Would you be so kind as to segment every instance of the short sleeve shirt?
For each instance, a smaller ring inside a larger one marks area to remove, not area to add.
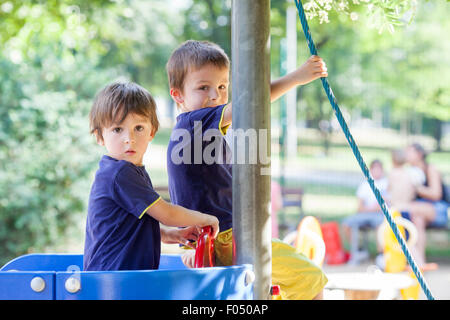
[[[225,133],[222,127],[222,120],[226,105],[210,107],[180,114],[177,118],[177,122],[172,131],[167,153],[167,164],[170,198],[172,203],[194,210],[213,215],[218,218],[220,230],[224,231],[232,227],[232,181],[231,150],[225,139]]]
[[[90,193],[86,226],[86,232],[83,267],[85,271],[128,270],[157,269],[159,265],[161,240],[159,222],[145,212],[161,198],[153,189],[150,178],[144,167],[140,167],[124,160],[117,160],[105,155],[100,161]]]
[[[368,182],[367,181],[363,181],[359,186],[356,193],[357,197],[364,201],[365,206],[372,206],[377,204],[378,202]],[[383,198],[387,196],[388,179],[384,177],[383,178],[375,180],[374,179],[374,183]]]

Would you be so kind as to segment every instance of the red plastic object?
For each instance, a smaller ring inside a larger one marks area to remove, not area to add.
[[[342,264],[347,262],[349,258],[349,253],[344,251],[341,241],[339,233],[339,226],[337,222],[329,222],[321,224],[322,233],[326,248],[325,263],[330,265],[337,264]]]
[[[271,294],[272,296],[276,296],[280,295],[280,286],[278,285],[272,285],[271,290]]]
[[[201,234],[198,239],[196,249],[194,266],[195,268],[212,267],[215,265],[214,252],[214,239],[212,233],[212,228],[210,226],[202,228]]]

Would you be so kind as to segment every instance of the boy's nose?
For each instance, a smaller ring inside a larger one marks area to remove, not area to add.
[[[219,94],[217,90],[216,89],[212,89],[210,92],[210,99],[212,100],[216,100],[219,96]]]
[[[124,138],[124,142],[128,144],[136,142],[135,141],[135,139],[133,134],[131,133],[125,133]]]

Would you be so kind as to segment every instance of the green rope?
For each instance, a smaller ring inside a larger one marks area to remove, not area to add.
[[[400,245],[402,250],[418,281],[423,291],[429,300],[435,300],[425,281],[420,271],[411,255],[401,234],[397,226],[397,225],[388,211],[385,202],[375,184],[356,144],[342,115],[336,99],[329,85],[327,78],[322,77],[321,82],[340,125],[361,169],[369,184],[392,230],[396,238]],[[295,0],[299,16],[311,55],[318,55],[307,23],[303,7],[300,0]]]

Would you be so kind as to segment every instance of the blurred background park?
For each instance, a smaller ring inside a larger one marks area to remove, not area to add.
[[[165,65],[172,50],[180,43],[188,39],[208,40],[218,43],[231,57],[231,1],[203,0],[146,1],[142,0],[8,1],[0,0],[0,265],[22,254],[36,252],[82,252],[89,190],[103,150],[89,134],[88,113],[96,92],[106,84],[118,79],[135,81],[149,90],[157,101],[161,126],[145,157],[145,164],[155,187],[167,187],[166,151],[177,110],[170,98]],[[450,5],[446,0],[420,1],[409,0],[383,1],[318,1],[305,1],[311,30],[320,55],[327,63],[330,84],[364,158],[367,163],[378,157],[388,173],[391,167],[390,151],[418,141],[430,152],[429,161],[439,169],[446,184],[450,182]],[[285,186],[303,189],[302,214],[313,215],[323,221],[339,221],[357,211],[356,189],[364,178],[337,122],[319,80],[272,104],[272,178]],[[273,79],[282,75],[293,65],[301,65],[309,56],[293,1],[271,0],[271,71]],[[430,233],[426,254],[432,259],[450,261],[449,233],[445,232]],[[301,213],[296,207],[279,211],[279,222],[286,226],[281,235],[297,226]],[[375,244],[371,243],[371,253],[376,254]]]

